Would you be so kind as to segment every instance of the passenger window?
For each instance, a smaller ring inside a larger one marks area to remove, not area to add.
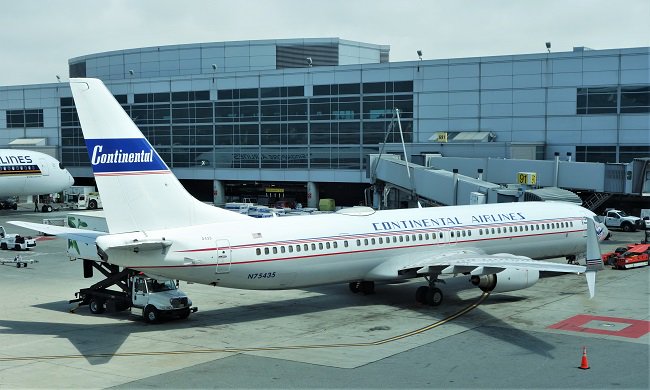
[[[349,245],[347,240],[345,241],[344,242],[344,247],[346,247],[346,249]]]
[[[293,253],[293,246],[289,246],[288,249],[289,253]]]
[[[357,246],[361,246],[361,241],[362,240],[358,239],[355,241],[357,242]]]
[[[273,254],[277,254],[278,253],[277,248],[278,247],[274,247],[272,248],[273,250]]]
[[[301,250],[301,246],[300,245],[296,245],[296,252],[300,252]]]
[[[303,247],[304,251],[308,251],[309,249],[309,248],[308,244],[304,244]]]
[[[371,240],[371,244],[374,245],[375,245],[375,241],[376,243],[375,238],[372,238]]]
[[[256,248],[256,255],[259,255],[257,256],[261,255],[261,250],[260,248]]]
[[[316,246],[315,243],[312,243],[311,246],[311,250],[316,250]]]
[[[403,236],[399,236],[399,242],[403,242],[404,240]]]
[[[264,254],[267,255],[269,254],[269,248],[267,247],[268,248],[264,248]]]
[[[339,246],[338,245],[336,241],[332,243],[334,249],[335,249]]]
[[[367,246],[368,244],[368,239],[364,239],[364,245]]]
[[[281,248],[280,246],[280,251],[281,253],[285,253],[286,251],[285,247],[283,245]]]
[[[318,246],[320,251],[321,250],[323,249],[323,243],[319,243]]]

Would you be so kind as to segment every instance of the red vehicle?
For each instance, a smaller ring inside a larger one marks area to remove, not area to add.
[[[618,269],[626,269],[647,266],[649,265],[650,257],[650,244],[636,244],[631,246],[630,246],[629,250],[617,256],[613,268]]]

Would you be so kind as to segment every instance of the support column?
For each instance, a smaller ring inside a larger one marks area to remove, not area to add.
[[[222,182],[218,180],[214,180],[213,183],[213,202],[215,206],[221,207],[225,205],[225,192],[224,187]]]
[[[307,207],[312,208],[318,208],[320,199],[319,196],[318,187],[316,183],[312,182],[307,182]]]

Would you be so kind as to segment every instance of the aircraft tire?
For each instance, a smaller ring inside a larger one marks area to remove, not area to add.
[[[349,284],[349,288],[352,293],[358,293],[361,291],[360,286],[360,282],[350,282]]]
[[[370,295],[375,293],[375,283],[372,281],[362,281],[360,284],[360,291],[365,295]]]
[[[426,304],[426,295],[430,287],[426,286],[421,286],[417,288],[415,296],[416,302],[423,304]]]
[[[427,291],[425,298],[427,304],[431,306],[438,306],[442,303],[443,299],[443,294],[442,292],[439,288],[433,287]]]
[[[158,310],[153,306],[151,305],[147,305],[144,311],[144,318],[146,322],[151,324],[156,323],[159,321],[160,317]]]

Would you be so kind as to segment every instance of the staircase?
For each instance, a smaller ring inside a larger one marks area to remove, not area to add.
[[[595,192],[588,198],[583,202],[583,207],[588,209],[592,211],[600,206],[610,198],[614,194],[608,193]]]

